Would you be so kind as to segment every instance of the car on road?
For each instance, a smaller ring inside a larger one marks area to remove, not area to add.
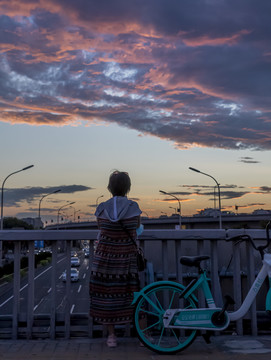
[[[88,258],[90,254],[89,248],[88,248],[84,250],[84,254],[85,258]]]
[[[71,282],[77,282],[79,279],[79,271],[76,269],[75,268],[71,268]],[[66,270],[65,270],[62,275],[62,278],[63,282],[66,282],[67,275],[66,274]]]
[[[80,266],[80,262],[79,258],[75,256],[76,257],[71,257],[71,266],[74,267],[79,267]]]

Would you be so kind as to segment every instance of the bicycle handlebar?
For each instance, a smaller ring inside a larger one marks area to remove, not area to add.
[[[271,222],[269,221],[266,226],[266,244],[261,246],[256,246],[254,241],[252,237],[248,234],[238,235],[225,240],[228,241],[233,241],[240,242],[248,240],[250,242],[254,249],[258,251],[262,254],[263,254],[263,250],[267,248],[269,245],[271,241],[270,240],[269,231],[271,224]]]

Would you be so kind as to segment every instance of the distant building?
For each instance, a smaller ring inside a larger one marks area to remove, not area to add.
[[[29,217],[27,218],[22,218],[21,220],[25,221],[27,224],[32,225],[35,230],[43,228],[44,225],[40,218],[33,218]]]
[[[201,216],[208,217],[212,217],[214,218],[219,217],[219,209],[208,208],[201,210],[198,214],[192,215],[195,217]],[[228,211],[221,211],[222,216],[234,216],[235,214],[234,212]]]
[[[271,210],[258,209],[256,210],[251,214],[256,215],[270,215],[271,217]]]

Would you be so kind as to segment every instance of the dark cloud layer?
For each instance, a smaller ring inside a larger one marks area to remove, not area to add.
[[[270,105],[271,83],[271,25],[270,18],[271,4],[269,0],[230,0],[226,1],[206,0],[130,0],[102,0],[98,1],[86,0],[1,0],[0,5],[0,102],[1,121],[12,123],[27,123],[33,125],[52,125],[79,124],[83,121],[106,121],[137,130],[143,134],[150,134],[172,141],[180,148],[199,146],[232,149],[271,149],[271,112]],[[248,158],[241,162],[252,163]]]
[[[15,188],[8,188],[4,189],[4,203],[5,207],[9,207],[14,206],[20,207],[22,203],[26,201],[29,205],[30,204],[36,203],[38,208],[38,203],[42,196],[49,194],[47,198],[49,200],[52,202],[56,202],[60,194],[72,194],[78,192],[87,191],[93,188],[82,185],[60,185],[62,186],[48,187],[37,187]],[[59,190],[60,188],[61,192],[53,194],[53,192]]]
[[[204,196],[209,197],[209,201],[213,201],[218,199],[218,194],[216,186],[203,185],[197,184],[199,185],[193,184],[195,185],[180,185],[180,187],[187,190],[181,191],[169,191],[170,194],[174,195],[181,201],[187,201],[196,196]],[[220,185],[220,192],[221,200],[230,200],[243,198],[247,195],[254,194],[265,195],[271,193],[271,187],[267,186],[262,186],[254,188],[246,188],[243,186],[239,186],[232,184]],[[168,196],[160,200],[167,202],[176,202],[177,200],[170,196]]]

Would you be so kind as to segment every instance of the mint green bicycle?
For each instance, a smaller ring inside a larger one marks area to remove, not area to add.
[[[154,351],[161,354],[173,354],[182,350],[192,344],[200,330],[215,331],[221,331],[227,328],[231,320],[235,321],[244,317],[254,300],[266,277],[269,276],[269,289],[266,296],[266,310],[270,315],[271,311],[271,254],[266,252],[266,248],[270,245],[269,231],[270,225],[270,221],[266,228],[266,234],[267,240],[265,245],[257,247],[252,238],[248,235],[239,235],[226,240],[229,241],[250,241],[254,249],[260,252],[263,265],[241,306],[236,312],[227,312],[227,308],[229,304],[234,304],[233,300],[230,296],[226,296],[226,302],[222,308],[216,307],[208,282],[207,272],[201,268],[201,262],[210,258],[206,255],[191,257],[181,257],[180,261],[182,265],[191,266],[196,266],[199,270],[199,275],[197,279],[193,279],[188,286],[184,286],[178,283],[170,281],[159,281],[145,287],[139,292],[134,293],[134,323],[138,338],[145,346]],[[195,293],[198,288],[202,290],[207,304],[207,308],[198,308],[198,300]]]

